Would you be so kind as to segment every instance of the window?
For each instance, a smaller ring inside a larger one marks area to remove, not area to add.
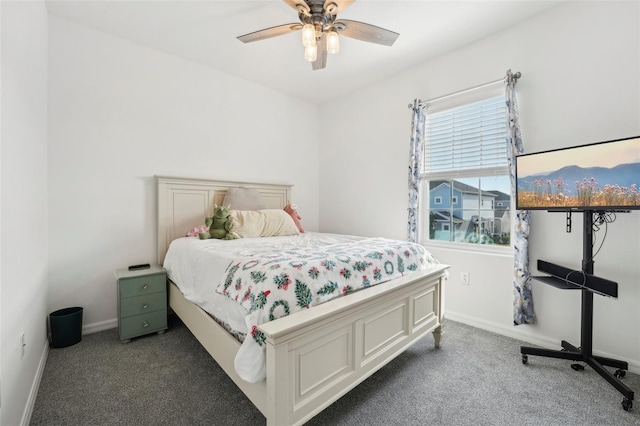
[[[426,116],[424,150],[421,167],[421,195],[423,202],[422,215],[422,242],[463,243],[468,247],[482,245],[510,246],[510,183],[507,153],[506,133],[507,129],[506,110],[502,85],[498,88],[480,89],[472,95],[455,96],[445,104],[436,103],[427,107]]]

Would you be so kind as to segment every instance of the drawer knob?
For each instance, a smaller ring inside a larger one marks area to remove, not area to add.
[[[148,286],[150,285],[146,284],[142,286],[143,290],[146,290],[150,287]]]
[[[143,307],[143,309],[146,309],[150,306],[148,304],[144,304]]]
[[[144,328],[145,326],[145,328],[149,326],[148,322],[144,321],[143,326]]]

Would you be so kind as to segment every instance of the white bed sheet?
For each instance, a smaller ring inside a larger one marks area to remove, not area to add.
[[[239,304],[225,296],[215,291],[225,274],[225,270],[231,261],[245,255],[336,244],[365,239],[361,237],[337,234],[306,232],[299,235],[256,238],[246,238],[234,240],[219,240],[215,239],[201,240],[195,237],[178,238],[172,242],[165,257],[164,266],[171,281],[175,283],[182,292],[186,299],[198,305],[207,312],[228,325],[235,331],[246,334],[247,328],[246,320],[248,311]],[[264,360],[254,354],[244,352],[242,346],[235,361],[236,370],[243,379],[252,382],[260,380],[264,377]]]

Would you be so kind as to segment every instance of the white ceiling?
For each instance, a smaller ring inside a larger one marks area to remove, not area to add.
[[[281,0],[203,0],[197,1],[175,0],[116,0],[102,1],[80,0],[47,0],[48,14],[72,20],[87,26],[236,76],[312,102],[325,102],[339,95],[388,77],[402,70],[506,28],[561,3],[557,0],[543,1],[505,0],[501,1],[359,0],[339,14],[339,18],[361,21],[401,33],[392,48],[341,37],[341,53],[328,56],[326,69],[313,71],[310,64],[304,60],[299,32],[246,44],[236,39],[239,35],[282,24],[298,22],[297,13]]]

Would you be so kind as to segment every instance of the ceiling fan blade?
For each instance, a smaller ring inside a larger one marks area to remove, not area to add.
[[[400,34],[383,28],[357,21],[341,19],[333,24],[340,34],[348,37],[364,41],[389,46],[391,47]]]
[[[312,62],[312,67],[313,71],[323,69],[326,67],[327,56],[326,35],[323,34],[320,39],[317,43],[317,57],[316,61]]]
[[[326,0],[324,3],[324,9],[331,14],[334,15],[341,12],[353,3],[356,1],[354,0]],[[329,11],[328,7],[331,3],[335,3],[337,5],[337,9]]]
[[[302,25],[298,23],[289,23],[291,24],[286,24],[261,30],[243,35],[237,37],[241,42],[247,43],[261,40],[282,35],[295,31],[302,29]]]

